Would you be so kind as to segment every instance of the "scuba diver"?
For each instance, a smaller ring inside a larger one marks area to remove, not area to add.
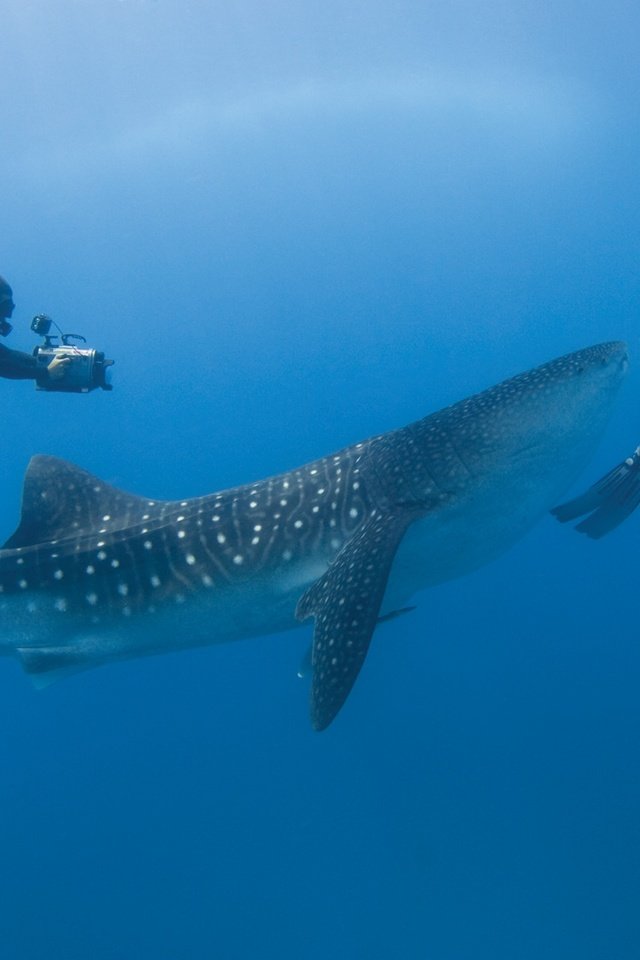
[[[38,380],[49,379],[55,381],[64,377],[66,369],[71,361],[65,357],[54,357],[46,367],[39,364],[33,355],[12,349],[0,344],[0,376],[11,379],[27,379]],[[0,336],[6,337],[12,330],[12,325],[9,321],[15,307],[12,288],[0,275]]]
[[[640,505],[640,446],[632,455],[613,468],[583,494],[555,508],[551,512],[561,522],[566,522],[590,514],[576,526],[576,530],[594,539],[599,539],[614,529],[628,517]]]

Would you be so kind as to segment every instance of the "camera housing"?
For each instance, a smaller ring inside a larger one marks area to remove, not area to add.
[[[41,372],[36,379],[36,389],[51,392],[87,393],[98,388],[108,391],[112,390],[112,385],[106,381],[107,369],[114,364],[114,360],[106,359],[104,352],[92,348],[80,347],[74,342],[86,343],[86,339],[80,335],[59,333],[60,344],[56,343],[58,336],[49,334],[53,321],[48,315],[41,314],[34,317],[31,324],[32,331],[44,338],[44,343],[36,347],[32,353]],[[46,372],[48,365],[56,358],[69,360],[61,379],[50,379]]]

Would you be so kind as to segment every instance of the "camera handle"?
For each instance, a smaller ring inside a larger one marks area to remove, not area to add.
[[[64,346],[72,346],[69,341],[71,340],[75,340],[83,343],[87,342],[85,337],[81,335],[73,334],[70,333],[66,334],[61,334],[61,341]]]

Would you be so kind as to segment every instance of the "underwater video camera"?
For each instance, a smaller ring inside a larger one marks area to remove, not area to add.
[[[86,393],[98,388],[110,391],[113,387],[106,379],[106,370],[116,362],[106,358],[103,352],[94,349],[76,346],[76,342],[86,343],[86,339],[82,335],[63,333],[57,324],[48,315],[40,314],[34,317],[31,323],[31,331],[44,338],[44,343],[34,349],[33,354],[44,375],[36,377],[36,389],[45,391]],[[54,358],[69,359],[61,379],[50,379],[44,372]],[[52,324],[58,331],[58,335],[49,335]],[[59,336],[60,344],[56,343]]]

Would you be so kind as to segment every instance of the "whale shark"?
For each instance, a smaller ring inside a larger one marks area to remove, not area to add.
[[[626,345],[610,341],[556,359],[400,428],[370,438],[276,476],[220,492],[184,500],[158,500],[124,492],[70,463],[48,455],[33,456],[25,473],[20,524],[0,550],[0,653],[16,655],[39,686],[66,674],[117,660],[281,632],[313,620],[310,710],[313,728],[326,729],[344,704],[364,662],[377,623],[406,610],[407,600],[420,590],[470,572],[503,553],[549,511],[585,467],[605,427],[627,367]]]

